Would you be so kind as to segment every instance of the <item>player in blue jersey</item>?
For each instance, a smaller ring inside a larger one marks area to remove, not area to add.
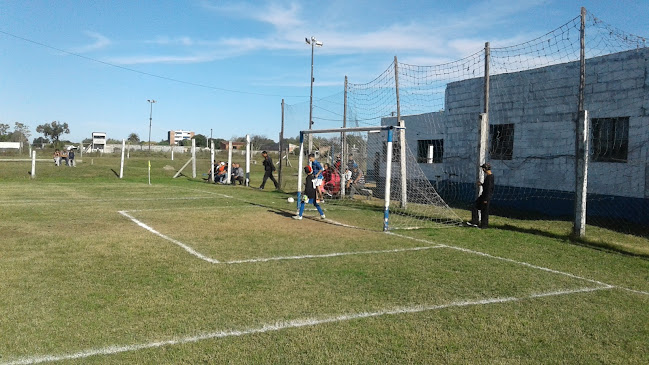
[[[298,215],[293,217],[293,219],[301,220],[303,215],[304,209],[307,202],[313,204],[319,212],[321,219],[325,219],[325,215],[316,198],[316,192],[317,188],[315,184],[315,179],[312,168],[309,166],[305,166],[303,171],[307,174],[305,188],[303,198],[300,202],[300,206]]]
[[[322,165],[315,159],[315,155],[313,153],[308,156],[310,165],[313,171],[313,175],[315,180],[316,192],[316,199],[323,202],[323,191],[322,193],[324,179],[323,172],[324,170]]]

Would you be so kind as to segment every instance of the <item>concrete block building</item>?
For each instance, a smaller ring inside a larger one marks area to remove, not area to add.
[[[488,160],[497,178],[494,204],[555,215],[571,215],[575,188],[575,136],[579,91],[579,62],[571,62],[517,72],[492,75],[490,81]],[[584,109],[588,111],[590,133],[589,138],[588,204],[589,214],[605,215],[649,224],[649,47],[587,59],[586,65]],[[449,200],[471,201],[475,193],[480,116],[484,108],[484,78],[474,78],[446,84],[444,111],[402,116],[406,126],[406,140],[427,177],[438,186],[442,196]],[[396,118],[382,118],[382,125],[396,125]]]

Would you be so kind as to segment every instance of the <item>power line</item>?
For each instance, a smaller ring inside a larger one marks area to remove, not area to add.
[[[284,95],[260,93],[222,88],[176,79],[170,77],[158,75],[118,65],[65,50],[23,37],[12,34],[0,29],[0,33],[11,37],[43,47],[74,56],[90,61],[117,68],[123,70],[140,74],[160,79],[178,83],[212,90],[216,90],[225,92],[234,93],[273,97],[294,97],[305,98],[308,96],[300,95]]]

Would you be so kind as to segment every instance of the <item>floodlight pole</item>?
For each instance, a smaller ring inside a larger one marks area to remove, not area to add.
[[[321,47],[322,46],[322,42],[316,40],[316,38],[312,36],[311,38],[305,38],[306,43],[311,45],[312,50],[311,55],[311,68],[310,91],[310,104],[309,121],[309,125],[308,129],[311,130],[313,123],[313,91],[314,75],[313,77],[314,71],[314,47],[317,45]],[[312,134],[309,134],[308,139],[308,153],[312,153],[313,145]]]
[[[151,136],[152,118],[152,107],[155,102],[156,104],[156,101],[152,99],[149,99],[146,101],[150,103],[150,116],[149,135],[149,143],[148,141],[149,147],[149,155],[151,151]]]

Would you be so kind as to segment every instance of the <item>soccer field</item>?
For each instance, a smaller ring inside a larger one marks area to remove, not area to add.
[[[321,220],[315,211],[307,211],[304,221],[290,219],[296,207],[286,201],[288,194],[247,188],[206,184],[199,179],[171,179],[163,161],[154,164],[152,185],[147,184],[142,163],[132,162],[126,176],[140,176],[120,181],[99,159],[91,165],[85,162],[75,169],[45,167],[35,181],[6,171],[22,168],[5,163],[0,188],[0,364],[71,363],[571,363],[647,363],[649,359],[649,260],[577,245],[544,229],[549,222],[523,222],[495,217],[493,230],[452,227],[380,233],[381,213],[354,207],[325,206],[327,219]],[[615,240],[639,240],[625,235],[609,233]],[[527,229],[505,229],[519,224]]]

